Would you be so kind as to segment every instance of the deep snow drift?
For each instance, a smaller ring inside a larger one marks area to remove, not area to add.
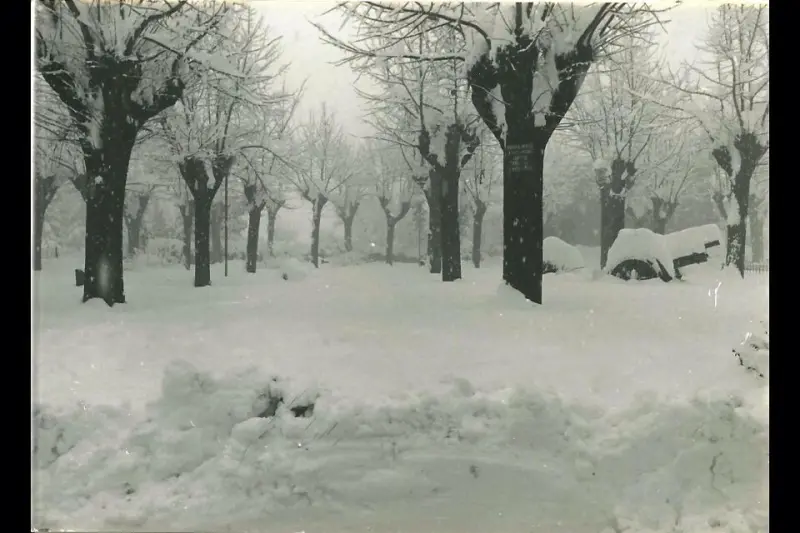
[[[35,526],[53,528],[167,530],[442,532],[767,532],[768,402],[766,380],[744,370],[731,352],[767,318],[767,276],[735,280],[707,265],[686,268],[685,282],[625,282],[590,272],[546,276],[544,307],[524,303],[498,290],[499,265],[465,270],[465,280],[444,285],[418,267],[374,265],[323,268],[283,281],[281,268],[246,276],[237,262],[226,280],[217,268],[212,288],[192,289],[191,275],[179,267],[137,269],[126,274],[129,304],[108,309],[103,303],[79,305],[79,290],[70,284],[72,261],[49,262],[37,281],[36,395]],[[256,417],[279,392],[286,402],[271,418]],[[294,418],[288,407],[315,401],[311,417]]]

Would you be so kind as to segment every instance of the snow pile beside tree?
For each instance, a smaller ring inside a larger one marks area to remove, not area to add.
[[[583,255],[577,248],[554,236],[544,238],[543,245],[544,273],[563,272],[568,272],[581,269],[585,267]]]
[[[670,279],[675,277],[675,273],[673,261],[673,256],[663,235],[659,235],[646,228],[626,229],[620,231],[614,243],[609,250],[607,258],[606,271],[610,273],[626,261],[640,261],[649,265],[657,274],[662,273],[668,275]]]
[[[175,363],[166,370],[160,398],[147,406],[143,417],[117,409],[83,407],[60,416],[64,445],[37,465],[37,527],[96,529],[212,529],[243,524],[274,524],[279,513],[307,521],[311,513],[330,513],[327,517],[355,516],[367,504],[373,518],[391,510],[399,497],[440,498],[435,506],[459,504],[451,499],[462,490],[479,491],[483,503],[511,512],[526,513],[529,519],[566,520],[577,509],[581,509],[583,523],[625,531],[731,531],[736,522],[763,526],[767,503],[755,496],[765,485],[767,423],[753,416],[745,399],[707,395],[681,403],[646,395],[625,411],[607,412],[598,407],[569,403],[553,393],[505,389],[491,392],[477,390],[466,380],[455,380],[449,392],[436,395],[414,394],[388,400],[382,405],[345,405],[307,390],[292,391],[290,385],[252,370],[217,379],[183,363]],[[496,476],[511,472],[508,483],[530,483],[534,493],[519,493],[513,502],[497,496]],[[315,402],[310,419],[293,416],[290,407]],[[53,432],[45,440],[40,432],[39,451],[54,445]],[[531,509],[530,498],[546,500],[549,504]],[[420,514],[417,530],[432,519]],[[454,480],[454,468],[463,474],[464,482]],[[692,526],[700,519],[707,528]]]

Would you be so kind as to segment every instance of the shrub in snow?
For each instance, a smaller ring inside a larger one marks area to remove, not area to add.
[[[157,238],[152,238],[147,241],[146,249],[143,254],[143,259],[145,263],[149,265],[156,264],[182,264],[184,259],[183,256],[183,242],[179,239]],[[142,259],[136,260],[141,261]]]
[[[748,372],[763,380],[769,380],[769,326],[767,320],[762,323],[762,331],[758,333],[748,333],[738,348],[732,350],[740,365]]]
[[[333,256],[329,260],[330,265],[342,266],[352,266],[367,263],[369,260],[367,254],[357,251],[350,251],[352,252],[347,252]]]
[[[584,261],[583,256],[577,248],[554,236],[551,236],[544,239],[543,244],[544,273],[551,273],[575,271],[584,268]]]
[[[282,279],[289,281],[301,281],[313,272],[314,267],[310,262],[302,261],[292,257],[282,257],[278,261]]]
[[[612,275],[626,280],[633,279],[653,279],[658,278],[665,282],[670,281],[675,277],[673,258],[664,236],[657,234],[646,228],[624,229],[620,231],[614,243],[609,250],[607,258],[606,271]]]

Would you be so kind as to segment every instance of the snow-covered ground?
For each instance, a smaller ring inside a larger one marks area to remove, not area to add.
[[[738,365],[731,351],[768,316],[767,276],[734,279],[706,264],[685,269],[685,282],[623,282],[587,268],[577,274],[547,275],[542,308],[523,301],[499,284],[500,266],[495,261],[475,270],[465,264],[465,280],[446,285],[414,265],[329,266],[309,273],[294,265],[284,281],[278,268],[245,275],[241,262],[232,263],[228,279],[214,266],[212,288],[193,289],[191,275],[180,266],[139,268],[126,273],[127,304],[108,309],[101,301],[81,305],[72,270],[80,260],[50,261],[36,279],[35,388],[40,409],[34,501],[36,527],[128,530],[221,530],[276,532],[591,533],[664,531],[729,533],[767,531],[768,387]],[[316,398],[313,417],[293,418],[282,407],[273,418],[257,418],[269,391],[279,389],[290,404]],[[590,249],[586,266],[597,264]]]

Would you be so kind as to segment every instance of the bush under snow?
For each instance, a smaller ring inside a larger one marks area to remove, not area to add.
[[[544,272],[567,272],[581,269],[585,267],[583,255],[577,248],[554,236],[551,236],[544,239],[543,246]]]

